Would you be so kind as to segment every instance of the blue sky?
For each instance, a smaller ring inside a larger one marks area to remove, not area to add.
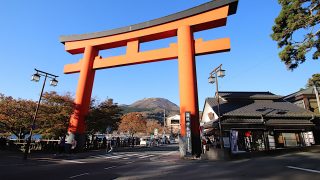
[[[51,1],[33,0],[24,1],[14,0],[2,0],[0,8],[0,60],[1,64],[0,79],[0,93],[17,98],[38,100],[42,83],[35,83],[30,80],[35,68],[58,75],[59,83],[57,87],[46,86],[45,90],[50,91],[54,90],[61,94],[68,92],[75,94],[79,74],[63,75],[63,68],[65,64],[77,62],[83,55],[69,55],[59,41],[59,35],[81,34],[113,29],[158,18],[208,2],[208,0],[139,0],[135,1],[127,0],[108,1],[98,0],[85,1],[73,0],[66,1],[60,0]],[[239,0],[237,14],[228,17],[227,26],[202,32],[196,33],[195,38],[201,38],[207,40],[225,37],[231,37],[231,51],[226,53],[214,54],[196,57],[199,100],[199,108],[202,109],[205,98],[214,94],[216,87],[208,83],[207,81],[210,71],[222,63],[227,75],[223,79],[219,79],[219,91],[269,91],[279,95],[286,95],[296,91],[305,86],[308,78],[314,73],[318,73],[319,61],[308,60],[297,69],[292,72],[287,70],[285,66],[279,59],[277,45],[270,37],[272,25],[281,8],[276,1],[259,1]],[[102,100],[108,97],[120,104],[130,104],[143,98],[154,97],[163,97],[179,105],[178,68],[178,64],[176,60],[101,70],[97,71],[92,95]],[[176,38],[171,38],[159,42],[140,45],[145,50],[168,46],[169,42],[176,42]],[[120,48],[113,51],[102,52],[103,55],[114,55],[123,53],[124,49]]]

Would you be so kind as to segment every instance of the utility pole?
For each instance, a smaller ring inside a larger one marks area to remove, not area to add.
[[[313,87],[315,92],[317,103],[319,114],[320,112],[320,107],[319,96],[317,88],[315,82],[313,82]]]
[[[166,114],[166,110],[164,109],[163,117],[164,127],[166,126],[166,117],[165,119]]]

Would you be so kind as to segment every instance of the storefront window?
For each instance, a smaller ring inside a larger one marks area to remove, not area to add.
[[[263,133],[263,131],[251,130],[232,130],[231,133],[231,140],[230,138],[232,149],[233,147],[232,152],[235,152],[236,150],[239,152],[243,152],[260,151],[264,151],[265,149],[265,143]],[[236,142],[236,147],[235,145]]]
[[[296,147],[303,146],[303,142],[301,138],[301,133],[299,132],[290,132],[286,131],[288,132],[279,132],[275,133],[276,147],[277,148],[285,148]]]

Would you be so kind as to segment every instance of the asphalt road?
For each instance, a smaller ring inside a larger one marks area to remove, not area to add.
[[[22,160],[21,154],[11,153],[0,153],[0,180],[15,179],[78,179],[154,179],[215,179],[300,179],[307,179],[311,180],[316,179],[320,179],[320,150],[314,150],[310,152],[301,152],[275,156],[259,157],[229,161],[189,160],[184,160],[179,158],[178,146],[173,145],[161,147],[125,149],[119,152],[107,153],[103,151],[96,151],[88,153],[84,153],[68,156],[40,155],[34,155],[28,160]]]

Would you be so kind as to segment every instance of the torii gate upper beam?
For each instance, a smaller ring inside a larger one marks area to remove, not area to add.
[[[186,25],[191,27],[193,32],[195,32],[222,26],[226,25],[227,16],[235,13],[237,5],[237,0],[229,0],[225,1],[212,1],[193,8],[172,15],[146,22],[118,29],[94,33],[89,34],[65,36],[61,36],[60,41],[65,44],[65,48],[69,53],[74,54],[84,53],[85,46],[91,46],[98,50],[108,49],[118,47],[127,46],[127,51],[126,55],[104,58],[97,56],[94,61],[93,69],[99,69],[143,63],[154,61],[168,60],[177,58],[177,44],[171,44],[168,48],[164,48],[145,52],[139,52],[139,43],[146,42],[171,37],[176,36],[178,28]],[[199,55],[226,51],[230,51],[230,42],[229,38],[216,39],[218,40],[203,41],[199,39],[195,41],[195,55]],[[77,63],[65,65],[64,73],[75,73],[80,71],[81,61]]]

